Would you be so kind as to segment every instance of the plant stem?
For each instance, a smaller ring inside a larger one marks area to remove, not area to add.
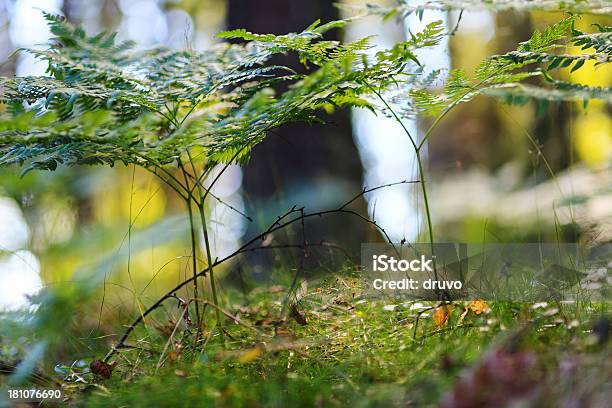
[[[219,303],[217,294],[216,285],[213,269],[213,264],[208,233],[206,219],[205,211],[203,201],[198,206],[200,214],[205,244],[207,258],[207,262],[209,269],[209,273],[211,288],[213,299],[213,303],[215,307],[216,316],[217,320],[217,325],[219,329],[222,343],[225,348],[225,341],[224,337],[223,324],[220,311],[219,310]]]
[[[194,280],[193,279],[194,289],[194,297],[197,299],[198,297],[197,270],[197,250],[195,228],[194,224],[192,207],[191,203],[193,199],[192,193],[189,189],[188,176],[186,171],[180,159],[179,158],[178,164],[183,174],[185,180],[185,184],[188,190],[188,196],[186,201],[190,224],[191,247],[192,253],[192,265]],[[199,338],[201,327],[201,318],[198,301],[195,301],[197,331],[197,338]]]
[[[427,221],[428,227],[428,231],[431,251],[432,257],[434,254],[434,239],[433,232],[430,209],[426,185],[424,169],[422,163],[421,154],[421,149],[419,148],[415,151],[418,165],[420,183],[422,188],[423,198]],[[433,264],[434,268],[434,276],[435,280],[438,280],[437,267],[436,269],[435,257]]]
[[[194,277],[194,293],[196,300],[198,297],[198,287],[197,280],[196,276],[198,271],[197,266],[197,262],[196,239],[192,208],[191,207],[191,201],[188,201],[187,204],[190,223],[191,244],[192,256],[192,265]],[[201,317],[199,309],[199,305],[197,301],[195,301],[196,318],[198,338],[201,330]]]
[[[195,183],[194,187],[190,190],[190,194],[193,194],[194,189],[197,187],[200,198],[200,202],[197,204],[200,215],[204,238],[207,259],[207,263],[209,267],[209,272],[211,288],[216,315],[217,325],[219,329],[223,347],[225,347],[225,343],[222,318],[219,309],[220,308],[218,300],[216,283],[214,277],[212,256],[204,206],[206,197],[212,186],[217,179],[216,178],[204,194],[202,188],[202,179],[207,172],[203,169],[201,176],[199,175],[193,159],[189,150],[187,150],[187,154],[194,173]],[[224,170],[228,167],[226,166]]]
[[[413,147],[417,161],[419,170],[419,175],[420,183],[422,188],[429,234],[429,239],[433,256],[434,242],[433,231],[426,186],[425,176],[420,152],[427,135],[421,143],[417,145],[416,140],[411,134],[394,110],[383,97],[381,94],[368,84],[365,84],[370,88],[386,107],[401,127],[408,137]],[[430,128],[428,135],[432,129]],[[436,275],[437,280],[437,272]]]
[[[419,176],[423,197],[427,222],[430,246],[431,254],[433,258],[434,276],[435,280],[438,281],[438,276],[435,258],[434,238],[433,231],[431,214],[428,197],[424,170],[422,162],[421,153],[422,148],[425,142],[428,138],[435,127],[452,107],[437,118],[433,125],[429,128],[422,141],[417,146],[417,141],[411,134],[394,110],[380,93],[373,88],[373,87],[366,83],[372,92],[377,96],[399,124],[408,137],[413,147],[418,164]]]

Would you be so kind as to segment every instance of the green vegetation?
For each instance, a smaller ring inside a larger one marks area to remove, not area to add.
[[[142,168],[156,176],[184,202],[190,228],[181,232],[190,239],[189,274],[145,303],[138,297],[134,317],[119,314],[100,324],[100,313],[87,301],[103,284],[115,261],[129,257],[150,243],[142,237],[160,236],[159,245],[176,237],[166,231],[177,219],[166,220],[143,231],[133,232],[131,208],[127,251],[103,260],[94,270],[75,275],[71,285],[47,289],[34,299],[35,310],[2,314],[0,321],[0,371],[9,374],[7,385],[33,384],[63,387],[69,403],[79,406],[319,406],[433,405],[441,401],[443,406],[561,406],[568,404],[603,406],[610,396],[609,304],[581,301],[538,304],[441,301],[427,303],[372,300],[363,296],[358,266],[351,263],[326,279],[303,280],[298,265],[282,265],[278,272],[285,285],[220,293],[217,270],[244,253],[265,249],[267,236],[310,219],[345,213],[388,236],[382,227],[349,207],[366,189],[338,208],[311,213],[295,206],[228,256],[218,259],[212,249],[209,204],[213,200],[248,218],[210,191],[230,164],[247,164],[253,148],[275,129],[290,122],[324,122],[327,114],[341,108],[361,108],[393,118],[402,126],[418,160],[418,181],[399,176],[397,184],[420,184],[430,244],[435,238],[422,153],[434,130],[453,109],[482,95],[515,105],[575,101],[611,104],[612,88],[574,83],[563,76],[593,62],[601,66],[612,63],[612,27],[597,25],[588,33],[575,28],[580,15],[569,15],[516,46],[515,50],[484,59],[471,76],[461,69],[452,70],[442,90],[430,89],[442,74],[417,58],[417,51],[438,44],[448,33],[440,20],[390,48],[371,55],[369,37],[348,43],[325,40],[325,33],[354,23],[350,20],[313,24],[302,32],[283,35],[257,34],[238,29],[221,33],[220,37],[237,43],[224,43],[204,52],[156,49],[142,50],[107,33],[91,36],[57,16],[46,14],[54,39],[50,49],[27,51],[48,63],[47,77],[0,78],[0,166],[18,165],[27,172],[68,166],[124,164]],[[369,7],[370,12],[388,17],[423,13],[425,8],[412,9],[404,4],[392,9]],[[423,136],[410,133],[402,120],[417,116],[430,120]],[[293,55],[304,67],[304,74],[273,62],[278,55]],[[430,7],[470,7],[488,2],[439,2]],[[97,326],[73,327],[76,320],[98,315]],[[576,1],[568,6],[571,11],[587,11],[587,2]],[[286,244],[307,254],[311,245],[304,238],[302,244]],[[588,10],[598,12],[606,9],[606,2],[594,2]],[[506,8],[506,1],[493,1],[491,8]],[[518,2],[512,7],[532,7],[534,2]],[[545,9],[558,7],[558,2],[542,2]],[[566,52],[572,45],[581,48],[580,54]],[[530,142],[539,153],[539,144],[526,132]]]
[[[430,309],[436,304],[425,303],[358,300],[361,281],[350,273],[311,284],[303,291],[295,314],[282,318],[281,305],[285,294],[278,288],[254,290],[247,304],[236,304],[230,312],[240,320],[226,319],[225,326],[228,331],[227,351],[213,340],[204,340],[206,347],[193,347],[194,328],[166,337],[176,323],[170,320],[164,327],[141,332],[139,345],[155,350],[125,351],[120,354],[113,378],[95,386],[74,385],[75,390],[86,389],[86,406],[134,406],[207,404],[229,406],[311,406],[316,405],[345,406],[379,406],[432,405],[449,394],[457,375],[471,365],[486,364],[488,379],[473,373],[468,386],[457,389],[466,403],[492,405],[522,401],[533,406],[558,406],[570,400],[592,407],[609,397],[610,369],[610,350],[592,330],[592,317],[609,313],[609,306],[602,304],[561,305],[557,304],[537,305],[499,302],[491,305],[460,302],[455,304],[445,321]],[[518,383],[504,383],[501,378],[523,377]],[[161,355],[165,341],[171,342],[170,352]],[[488,390],[477,397],[480,388]]]

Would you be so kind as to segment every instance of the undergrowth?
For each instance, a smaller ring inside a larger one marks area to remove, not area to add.
[[[565,402],[575,400],[595,406],[609,395],[610,374],[609,349],[592,329],[598,317],[610,311],[607,304],[533,304],[505,302],[487,303],[456,302],[446,319],[440,320],[433,303],[393,300],[366,301],[360,297],[360,277],[343,274],[309,282],[292,317],[281,318],[281,304],[284,294],[278,287],[258,288],[252,293],[248,304],[234,304],[231,310],[232,315],[260,331],[260,335],[228,318],[225,323],[228,331],[227,350],[212,342],[203,350],[192,350],[189,341],[177,333],[172,341],[175,352],[161,369],[157,369],[158,353],[163,341],[153,339],[159,336],[159,328],[140,332],[141,343],[155,347],[155,352],[133,350],[122,352],[119,357],[120,364],[110,380],[101,381],[95,386],[74,385],[78,388],[89,388],[85,396],[76,394],[77,401],[88,406],[189,406],[205,404],[221,406],[429,406],[451,396],[457,375],[473,379],[460,391],[468,403],[476,404],[479,398],[491,404],[503,394],[498,403],[523,401],[540,406],[558,406]],[[525,377],[524,389],[516,389],[516,384],[492,385],[495,381],[470,373],[469,367],[488,363],[494,375]],[[469,396],[479,387],[490,387],[491,395]],[[533,366],[525,366],[528,362],[518,360],[534,358]],[[492,354],[497,351],[503,355],[498,362]],[[562,382],[572,379],[572,388]],[[584,378],[574,377],[578,371],[584,374]]]

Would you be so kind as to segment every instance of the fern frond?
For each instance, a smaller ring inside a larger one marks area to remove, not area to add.
[[[586,101],[595,99],[603,101],[608,103],[612,103],[612,88],[608,87],[593,87],[585,85],[563,81],[556,80],[552,82],[550,87],[542,87],[519,83],[515,84],[511,83],[502,86],[489,88],[482,91],[484,94],[495,97],[509,104],[520,105],[524,104],[534,99],[554,102],[563,101]]]
[[[90,37],[81,28],[73,26],[60,17],[45,15],[55,36],[49,49],[29,52],[48,63],[48,77],[0,78],[1,102],[11,107],[2,114],[0,130],[0,165],[21,164],[27,169],[54,169],[59,165],[132,163],[144,166],[159,166],[173,163],[186,151],[195,147],[203,151],[207,165],[223,162],[248,160],[251,148],[263,140],[271,129],[293,121],[319,121],[322,111],[344,107],[375,108],[368,97],[375,90],[383,90],[412,81],[410,71],[418,65],[414,50],[438,43],[444,34],[441,23],[433,23],[406,41],[379,53],[372,59],[368,58],[369,37],[345,44],[323,39],[324,32],[347,25],[347,19],[321,25],[318,21],[302,32],[283,35],[256,34],[238,30],[222,33],[220,37],[246,40],[240,44],[222,44],[203,52],[162,49],[138,50],[129,42],[117,43],[114,34],[103,33]],[[297,74],[288,68],[268,63],[275,54],[296,54],[307,68],[307,74]],[[270,86],[283,81],[285,92],[276,95]],[[425,82],[435,80],[432,74]]]
[[[599,27],[599,33],[581,33],[574,28],[575,16],[571,16],[548,27],[542,32],[536,31],[529,40],[519,44],[516,50],[487,58],[476,68],[474,78],[470,80],[462,70],[451,70],[443,92],[437,93],[425,87],[417,87],[410,92],[410,100],[404,100],[403,115],[410,116],[421,114],[428,116],[437,116],[443,111],[461,103],[469,101],[479,94],[484,94],[498,98],[507,103],[524,103],[533,99],[552,101],[587,100],[596,99],[610,103],[610,88],[602,87],[592,87],[556,79],[551,76],[553,71],[568,69],[573,72],[582,68],[586,62],[593,61],[595,66],[612,62],[609,41],[609,27]],[[568,45],[580,45],[585,53],[577,55],[557,53],[557,50]],[[538,86],[533,84],[533,79],[540,79],[542,85]],[[529,80],[529,84],[524,83]]]

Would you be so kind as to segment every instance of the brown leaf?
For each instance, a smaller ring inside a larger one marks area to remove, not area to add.
[[[276,337],[288,339],[296,339],[296,338],[295,334],[291,331],[287,329],[276,327],[274,331]]]
[[[113,368],[114,366],[106,363],[100,360],[95,360],[90,363],[91,372],[105,379],[109,379],[111,377]]]
[[[303,325],[307,325],[307,320],[305,316],[299,310],[296,304],[295,303],[291,305],[290,310],[290,315],[298,324]]]

